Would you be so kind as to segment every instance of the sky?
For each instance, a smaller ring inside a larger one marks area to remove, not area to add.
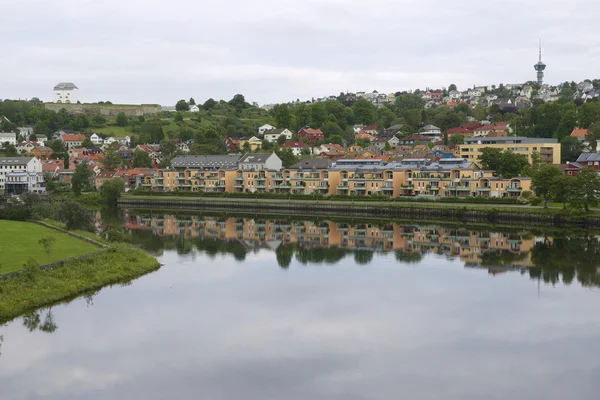
[[[79,88],[79,97],[83,102],[110,101],[114,103],[154,103],[173,106],[178,99],[193,97],[199,103],[209,98],[230,100],[236,93],[243,93],[248,101],[263,104],[312,99],[348,91],[377,91],[385,93],[429,87],[440,88],[455,83],[459,88],[504,83],[519,83],[536,79],[533,65],[538,59],[538,39],[542,38],[547,83],[555,84],[568,80],[593,79],[600,61],[600,27],[597,23],[600,7],[598,0],[419,0],[222,0],[216,1],[188,0],[171,1],[159,0],[0,0],[3,17],[0,32],[4,38],[0,63],[0,98],[21,99],[35,97],[51,101],[53,85],[63,81],[74,82]]]

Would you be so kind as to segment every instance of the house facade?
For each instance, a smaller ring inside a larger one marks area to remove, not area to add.
[[[272,125],[268,124],[264,124],[257,129],[257,134],[262,135],[267,131],[271,130],[276,129],[276,127]]]
[[[509,137],[471,138],[465,138],[465,144],[458,146],[460,157],[473,162],[478,162],[481,149],[486,148],[494,148],[502,150],[509,150],[515,153],[525,155],[530,163],[534,153],[538,153],[542,162],[556,165],[560,164],[561,146],[557,139],[551,138],[533,138],[514,136]]]
[[[2,147],[7,143],[14,146],[17,144],[17,140],[16,133],[12,132],[1,132],[0,135],[0,148],[4,148]]]
[[[24,170],[14,170],[6,174],[6,179],[4,193],[7,195],[19,195],[25,193],[36,193],[41,195],[45,193],[45,182],[43,172],[28,172]]]
[[[8,174],[14,171],[24,171],[28,173],[42,173],[42,165],[40,160],[34,157],[0,157],[0,191],[4,191],[7,178]]]
[[[238,164],[238,169],[247,171],[252,170],[256,171],[265,169],[274,170],[280,170],[282,167],[282,162],[280,158],[274,153],[247,153],[239,159]]]
[[[304,128],[298,132],[298,135],[299,139],[307,141],[311,143],[313,143],[316,141],[322,140],[324,139],[324,135],[322,131],[318,129]]]
[[[70,149],[74,147],[81,147],[83,142],[85,139],[84,135],[78,134],[62,134],[59,139],[61,141]]]
[[[53,103],[64,103],[68,104],[71,103],[75,103],[79,100],[78,95],[78,87],[71,82],[61,82],[54,87],[53,94]]]
[[[264,140],[272,143],[278,141],[279,137],[284,136],[287,140],[291,140],[293,135],[293,134],[290,130],[286,128],[287,129],[272,129],[264,132],[263,137]]]

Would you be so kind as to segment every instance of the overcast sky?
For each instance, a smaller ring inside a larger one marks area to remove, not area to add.
[[[214,1],[192,0],[0,0],[3,17],[0,32],[3,38],[0,62],[0,98],[29,98],[35,96],[47,101],[51,100],[53,86],[60,81],[73,81],[79,88],[79,97],[84,102],[107,100],[120,103],[156,103],[173,106],[178,99],[193,96],[198,103],[210,98],[229,99],[238,92],[261,104],[319,97],[346,91],[373,91],[386,92],[457,84],[459,89],[478,84],[516,83],[536,79],[533,64],[537,62],[538,38],[543,40],[543,61],[547,64],[546,81],[550,83],[600,77],[600,26],[597,22],[600,11],[599,0],[368,0],[220,0]]]

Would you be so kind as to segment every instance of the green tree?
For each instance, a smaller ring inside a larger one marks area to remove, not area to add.
[[[4,151],[4,155],[8,157],[15,157],[19,155],[19,153],[15,146],[7,142],[3,144],[2,147]]]
[[[498,171],[502,163],[502,150],[500,149],[487,147],[480,149],[480,154],[479,159],[483,168],[489,170]]]
[[[457,90],[457,86],[454,84],[450,84],[448,88],[449,93],[451,91],[455,91]]]
[[[116,124],[119,126],[123,127],[127,125],[128,123],[128,119],[126,115],[122,112],[119,112],[116,118]]]
[[[524,169],[529,165],[527,158],[523,155],[515,153],[509,150],[505,150],[507,151],[502,152],[502,161],[497,173],[505,178],[512,178],[521,174]]]
[[[103,115],[97,114],[92,117],[92,125],[95,127],[104,127],[107,121],[107,120]]]
[[[38,242],[44,249],[44,250],[49,258],[50,261],[52,261],[51,254],[53,250],[56,241],[55,237],[51,236],[43,236]]]
[[[122,160],[118,155],[114,147],[110,145],[104,150],[102,164],[103,162],[103,169],[107,171],[115,171],[119,167],[122,162]]]
[[[325,138],[328,138],[332,136],[341,136],[343,133],[343,131],[338,124],[334,122],[329,121],[322,125],[321,131],[323,132]]]
[[[176,144],[172,141],[167,139],[165,139],[160,142],[160,149],[163,155],[169,156],[174,154],[176,153],[178,149]]]
[[[282,145],[287,141],[287,137],[285,135],[281,135],[277,138],[277,142],[280,146]]]
[[[92,176],[92,171],[89,167],[87,161],[83,161],[77,165],[71,181],[72,189],[76,196],[80,195],[83,189],[90,185],[90,181]]]
[[[554,200],[563,204],[563,208],[566,208],[566,205],[569,200],[569,197],[572,190],[571,186],[574,179],[573,177],[567,175],[561,174],[561,176],[556,178],[553,190],[553,196]]]
[[[324,123],[326,122],[327,118],[327,113],[324,104],[319,102],[320,103],[315,103],[311,105],[310,109],[311,121],[311,125],[315,128],[321,128]]]
[[[583,151],[583,145],[578,138],[571,136],[566,136],[560,141],[561,145],[561,162],[565,163],[568,161],[576,161]]]
[[[298,162],[298,160],[294,155],[291,150],[292,149],[282,149],[276,152],[276,153],[281,160],[282,160],[283,168],[288,168]]]
[[[184,100],[182,99],[177,102],[175,107],[176,109],[176,111],[189,111],[189,104]]]
[[[202,106],[203,109],[205,110],[209,110],[215,107],[216,103],[217,104],[215,100],[211,98],[209,98]]]
[[[193,97],[191,97],[189,101],[189,105],[196,105],[196,103]]]
[[[423,108],[425,104],[425,102],[420,94],[401,94],[395,97],[395,103],[396,111],[400,116],[404,113],[409,110],[419,110]]]
[[[373,104],[366,99],[362,98],[355,102],[352,106],[353,113],[355,122],[365,124],[373,124],[375,121],[375,108]]]
[[[453,135],[452,135],[449,141],[449,145],[450,147],[461,144],[464,144],[464,136],[461,134],[455,134]]]
[[[600,177],[595,170],[586,167],[582,169],[574,179],[571,188],[570,202],[575,206],[583,207],[585,211],[589,211],[589,207],[598,204],[598,193],[600,193]]]
[[[144,151],[138,148],[134,151],[132,161],[133,168],[152,168],[153,162],[152,164],[152,160],[148,154]]]
[[[183,114],[180,112],[179,112],[175,114],[174,119],[175,122],[183,122],[184,118],[183,119]]]
[[[89,137],[85,137],[84,141],[82,143],[82,147],[86,148],[90,148],[95,146]]]
[[[65,152],[63,156],[63,168],[65,169],[69,169],[70,165],[70,161],[68,152]]]
[[[125,183],[122,179],[116,178],[112,178],[104,182],[100,188],[100,192],[103,198],[107,203],[112,205],[116,205],[119,198],[125,187]]]
[[[288,105],[286,104],[281,104],[275,107],[275,119],[278,127],[283,128],[291,128],[293,125],[293,115]]]
[[[539,170],[532,177],[532,181],[533,189],[536,195],[542,197],[544,201],[544,208],[547,208],[547,202],[553,195],[555,191],[556,183],[563,174],[560,168],[546,164],[541,166]]]

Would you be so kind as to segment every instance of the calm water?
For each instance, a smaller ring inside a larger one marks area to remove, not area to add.
[[[165,266],[125,286],[108,287],[97,293],[20,318],[0,328],[0,400],[9,399],[427,399],[600,399],[600,243],[596,237],[556,236],[524,231],[491,232],[460,226],[417,225],[404,223],[317,220],[309,221],[128,213],[125,219],[105,219],[104,224],[119,226],[132,241],[153,252]]]

